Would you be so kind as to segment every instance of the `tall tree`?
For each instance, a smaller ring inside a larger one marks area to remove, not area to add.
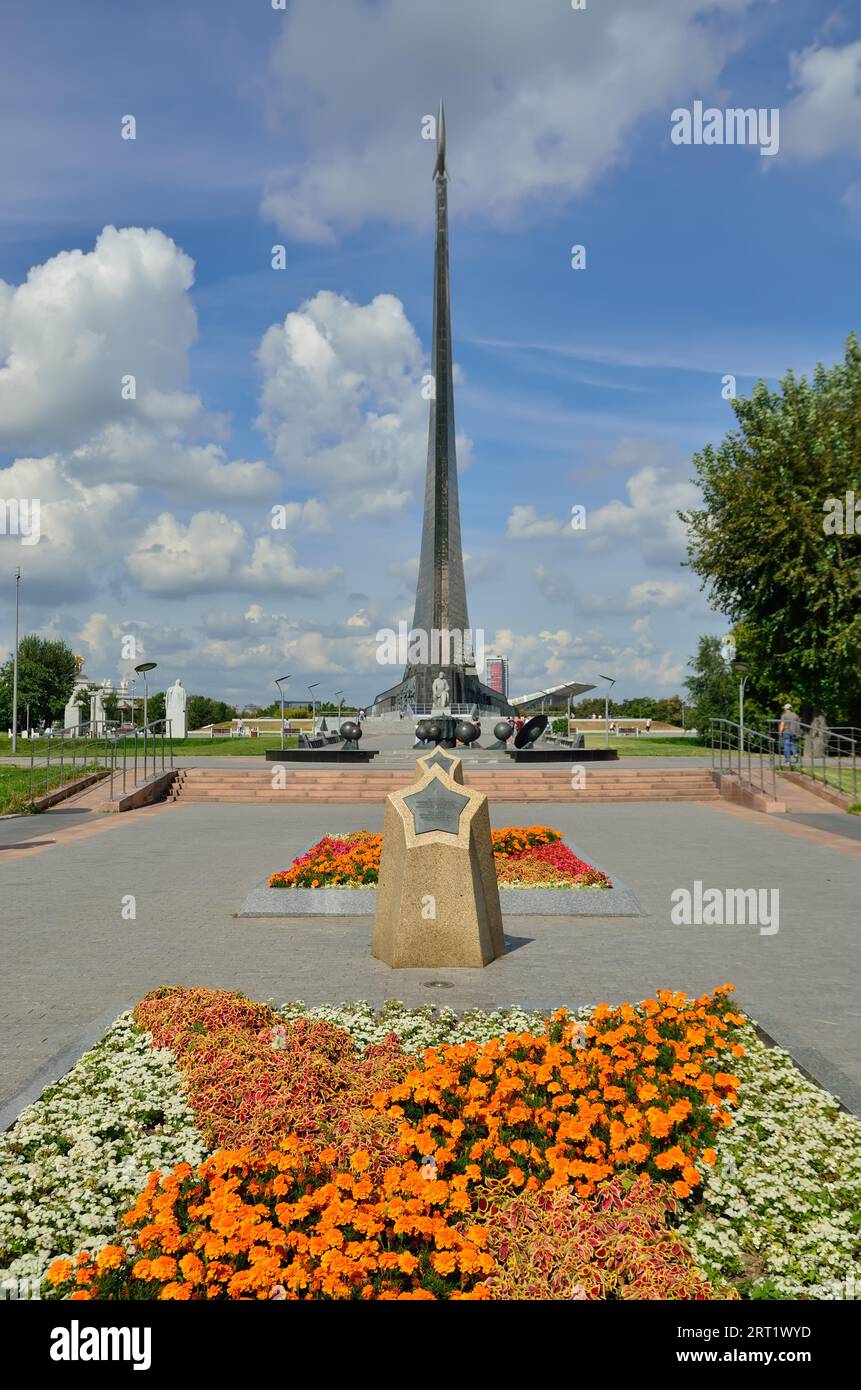
[[[18,704],[18,723],[22,726],[25,707],[29,704],[31,725],[62,719],[65,705],[71,693],[77,668],[74,653],[62,639],[48,639],[32,633],[19,641]],[[0,670],[0,727],[10,727],[12,720],[13,688],[13,659],[11,655]]]
[[[737,720],[737,680],[725,663],[721,650],[721,639],[714,636],[702,636],[699,640],[696,656],[688,663],[693,673],[685,682],[693,709],[686,722],[704,734],[708,732],[710,719],[720,719]]]
[[[828,369],[819,364],[811,381],[788,372],[775,393],[760,381],[750,396],[732,401],[739,427],[727,434],[718,447],[708,446],[693,458],[704,500],[704,509],[679,514],[689,527],[688,561],[702,579],[712,605],[746,627],[747,649],[761,695],[775,702],[782,691],[796,690],[806,715],[821,711],[832,723],[861,723],[861,516],[856,531],[854,509],[846,509],[846,495],[861,485],[861,348],[854,332],[847,340],[844,361]],[[829,525],[839,500],[842,525]]]

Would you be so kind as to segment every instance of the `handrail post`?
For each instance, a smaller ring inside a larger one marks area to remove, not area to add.
[[[34,765],[35,749],[35,741],[31,735],[30,744],[30,769],[29,792],[29,801],[33,802]]]
[[[50,770],[51,748],[51,741],[49,737],[47,744],[46,773],[46,795],[50,789]]]

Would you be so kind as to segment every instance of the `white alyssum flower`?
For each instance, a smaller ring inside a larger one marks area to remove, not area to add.
[[[802,1075],[784,1050],[765,1046],[751,1026],[744,1030],[745,1056],[732,1064],[741,1084],[733,1126],[722,1131],[715,1145],[719,1159],[714,1169],[705,1172],[701,1203],[681,1219],[681,1229],[699,1262],[712,1275],[746,1280],[750,1293],[786,1298],[861,1299],[861,1122],[839,1109],[836,1099]]]
[[[150,1035],[137,1030],[129,1013],[116,1021],[97,1045],[77,1062],[70,1072],[22,1112],[12,1129],[0,1138],[0,1281],[10,1278],[42,1278],[52,1260],[85,1248],[95,1252],[118,1237],[121,1215],[130,1207],[153,1169],[169,1169],[181,1162],[198,1163],[207,1151],[189,1110],[173,1054],[167,1049],[152,1049]]]
[[[544,1031],[546,1015],[543,1011],[529,1012],[516,1008],[489,1011],[472,1010],[460,1015],[447,1008],[437,1009],[431,1005],[409,1009],[399,1001],[387,1001],[379,1011],[365,1001],[345,1002],[335,1006],[307,1007],[301,1000],[284,1004],[279,1012],[289,1022],[301,1017],[323,1020],[348,1032],[359,1048],[381,1042],[391,1031],[397,1034],[405,1051],[418,1054],[428,1047],[472,1041],[482,1043],[509,1032]]]

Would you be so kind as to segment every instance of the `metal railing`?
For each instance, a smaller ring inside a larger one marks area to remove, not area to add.
[[[110,798],[114,799],[115,780],[122,779],[122,795],[127,792],[129,774],[132,778],[132,790],[152,776],[174,767],[174,759],[170,720],[160,719],[132,731],[115,735],[112,741],[110,768]]]
[[[430,716],[434,707],[431,703],[414,703],[404,710],[405,721],[411,718],[425,718]],[[475,707],[475,704],[459,703],[453,703],[449,706],[452,716],[462,716],[469,715]]]
[[[725,719],[711,719],[710,732],[713,769],[736,775],[740,782],[777,800],[777,779],[778,745],[775,737]]]
[[[779,740],[783,767],[796,771],[822,784],[850,795],[855,802],[861,800],[861,730],[850,726],[831,729],[823,723],[805,724],[800,722],[800,734],[793,740],[787,740],[785,736]],[[793,744],[795,748],[794,759],[792,754]]]
[[[51,788],[51,768],[59,769],[58,787],[65,784],[65,769],[71,769],[73,781],[77,767],[110,761],[110,745],[114,724],[104,721],[98,724],[87,723],[30,736],[30,765],[29,798],[32,803],[36,795],[47,795]],[[45,777],[44,793],[39,791],[40,773],[44,770]]]

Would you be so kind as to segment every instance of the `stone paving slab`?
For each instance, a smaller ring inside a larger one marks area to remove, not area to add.
[[[590,862],[610,865],[636,893],[645,914],[637,918],[531,917],[507,924],[508,955],[483,970],[394,971],[371,957],[368,918],[295,918],[288,929],[275,920],[239,920],[235,915],[245,884],[261,880],[325,833],[382,828],[382,806],[167,806],[94,821],[46,848],[0,856],[0,1104],[18,1094],[114,1006],[118,1012],[161,983],[183,983],[240,989],[259,999],[329,1003],[351,999],[490,1008],[514,1003],[539,1008],[640,999],[667,985],[697,994],[734,981],[739,1004],[861,1114],[859,870],[856,841],[834,837],[829,845],[798,824],[778,834],[775,819],[707,804],[536,804],[529,807],[530,819],[557,826]],[[670,893],[698,878],[707,885],[780,888],[780,930],[771,937],[749,927],[677,927],[670,922]],[[494,825],[523,823],[523,805],[493,805]],[[133,921],[122,915],[129,894],[136,900]]]

